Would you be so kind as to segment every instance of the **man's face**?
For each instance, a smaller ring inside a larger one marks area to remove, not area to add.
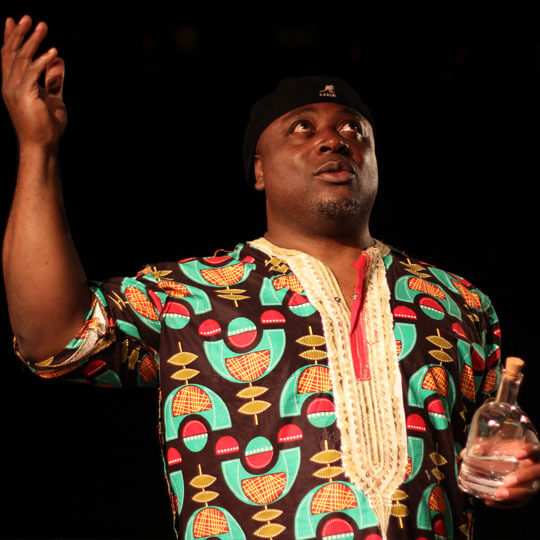
[[[321,234],[337,228],[366,226],[376,195],[378,180],[373,134],[370,124],[359,112],[339,104],[325,102],[312,104],[295,109],[278,118],[265,129],[258,141],[254,163],[256,189],[265,191],[268,223],[269,227],[278,222],[286,226],[301,229],[308,233]]]

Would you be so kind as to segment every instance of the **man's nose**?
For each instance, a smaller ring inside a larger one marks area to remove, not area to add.
[[[350,153],[350,148],[347,142],[342,138],[338,132],[331,130],[326,130],[320,134],[320,139],[318,142],[318,149],[319,153],[325,153],[330,152],[347,155]]]

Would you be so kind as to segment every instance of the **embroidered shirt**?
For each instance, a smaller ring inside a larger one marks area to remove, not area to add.
[[[498,382],[500,354],[498,320],[489,298],[461,277],[410,257],[378,242],[355,265],[359,275],[355,304],[350,312],[330,268],[303,252],[283,249],[259,239],[218,255],[147,266],[135,276],[92,283],[94,302],[82,332],[61,353],[43,362],[27,365],[41,377],[56,377],[103,386],[160,386],[160,434],[176,532],[180,538],[291,538],[300,539],[323,538],[451,538],[471,534],[472,502],[457,486],[458,460],[475,407],[494,392]]]

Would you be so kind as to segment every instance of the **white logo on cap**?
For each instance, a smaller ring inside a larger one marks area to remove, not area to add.
[[[335,86],[333,85],[326,85],[323,89],[319,91],[319,96],[322,97],[329,97],[336,98],[337,96],[335,90]]]

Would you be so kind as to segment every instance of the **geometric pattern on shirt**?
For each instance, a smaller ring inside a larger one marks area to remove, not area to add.
[[[422,292],[441,299],[446,301],[446,296],[442,290],[437,286],[425,280],[418,278],[412,278],[408,281],[408,285],[410,289]]]
[[[249,353],[231,358],[226,358],[225,361],[226,366],[230,374],[238,380],[246,382],[251,382],[262,376],[266,370],[271,360],[269,349],[260,351]]]
[[[276,291],[286,288],[291,290],[296,293],[300,294],[300,293],[304,292],[304,288],[298,279],[294,274],[289,275],[276,277],[273,281],[273,286]]]
[[[459,282],[453,279],[452,282],[459,292],[463,297],[468,306],[478,309],[482,308],[481,307],[481,303],[480,298],[478,294],[470,291],[464,286]]]
[[[243,479],[241,482],[242,488],[245,494],[249,499],[257,504],[268,504],[276,500],[281,494],[285,488],[287,483],[287,475],[283,471],[271,474]]]
[[[212,404],[207,394],[198,387],[190,385],[186,385],[177,392],[173,400],[172,407],[172,413],[174,417],[176,417],[191,413],[204,411],[212,409]]]
[[[312,500],[311,509],[312,514],[317,514],[338,511],[353,508],[357,506],[357,501],[355,495],[349,487],[339,482],[331,482],[317,491]]]
[[[146,296],[141,290],[134,286],[128,286],[125,291],[125,295],[131,305],[136,312],[151,320],[157,321],[159,318],[155,311],[154,305],[150,302]]]
[[[332,384],[328,367],[326,366],[315,365],[309,367],[303,371],[299,378],[298,385],[298,393],[300,394],[314,392],[327,392],[332,390]]]
[[[434,390],[444,397],[448,397],[449,383],[447,372],[444,368],[437,366],[431,366],[429,370],[426,374],[422,383],[422,389]]]
[[[193,530],[195,538],[201,538],[226,533],[229,531],[227,519],[221,511],[215,508],[207,508],[198,513],[194,521]]]
[[[244,263],[239,263],[217,269],[201,269],[201,274],[205,280],[211,284],[219,286],[223,286],[235,284],[241,280],[244,274]]]
[[[435,486],[433,489],[429,498],[429,509],[435,511],[445,514],[446,512],[446,506],[444,494],[442,488],[439,486]]]
[[[460,389],[463,395],[468,399],[472,401],[475,401],[476,388],[473,369],[465,363],[463,366],[460,384]]]
[[[415,278],[407,277],[407,283],[412,291],[433,296],[450,303],[458,300],[455,311],[443,313],[444,321],[436,324],[447,325],[443,327],[448,331],[447,337],[451,336],[450,327],[452,320],[456,319],[462,322],[463,327],[459,327],[455,322],[452,326],[452,331],[469,346],[472,339],[476,341],[481,353],[473,349],[470,353],[471,362],[465,350],[458,351],[460,355],[460,362],[454,362],[449,365],[447,370],[436,365],[427,365],[418,354],[423,352],[427,360],[427,353],[432,353],[425,348],[424,338],[424,327],[431,330],[429,318],[422,318],[423,314],[429,315],[424,308],[429,305],[424,303],[426,299],[422,298],[419,305],[411,305],[410,307],[408,323],[418,328],[419,333],[412,344],[408,345],[402,335],[396,333],[396,338],[401,339],[405,352],[409,359],[400,358],[400,364],[405,370],[409,370],[411,366],[410,359],[424,366],[424,370],[419,370],[420,377],[415,378],[416,391],[411,393],[414,404],[410,400],[407,405],[415,407],[422,407],[424,403],[416,399],[416,394],[420,393],[421,397],[425,396],[425,392],[435,392],[445,397],[450,396],[454,401],[455,395],[454,382],[459,382],[459,387],[464,398],[474,401],[476,392],[482,391],[488,393],[492,391],[496,386],[498,378],[498,371],[495,367],[500,354],[493,336],[499,339],[499,334],[494,331],[496,320],[494,313],[490,308],[489,300],[483,296],[465,288],[465,283],[458,278],[454,281],[449,277],[442,281],[440,275],[433,272],[436,278],[441,282],[443,286],[437,287],[428,281],[417,278],[426,276],[415,274]],[[102,361],[100,356],[92,362],[86,364],[79,361],[88,358],[88,350],[95,356],[116,340],[120,344],[117,336],[125,334],[125,329],[134,328],[144,318],[146,324],[157,322],[156,310],[159,303],[164,301],[164,295],[178,297],[191,296],[193,287],[184,286],[175,281],[168,281],[162,277],[174,271],[171,270],[153,276],[157,281],[142,280],[133,287],[133,283],[125,283],[113,282],[111,285],[107,284],[101,289],[103,298],[99,297],[96,291],[96,296],[99,300],[82,332],[76,337],[86,343],[91,335],[96,334],[99,339],[99,347],[91,348],[87,347],[83,354],[79,354],[76,362],[73,353],[74,346],[58,357],[56,364],[50,368],[48,364],[42,363],[43,367],[38,364],[32,364],[41,377],[50,377],[54,375],[61,375],[64,371],[63,365],[68,364],[67,372],[80,366],[82,374],[73,380],[79,380],[94,381],[100,385],[100,380],[94,376],[94,371],[98,375],[103,372],[98,369],[88,369],[93,366],[100,366]],[[226,406],[224,402],[215,400],[220,397],[209,389],[213,385],[208,381],[203,381],[210,387],[198,385],[187,384],[187,380],[195,375],[192,374],[188,377],[184,368],[183,372],[185,377],[178,377],[178,380],[185,380],[185,387],[172,389],[165,386],[164,389],[170,397],[168,408],[166,414],[169,419],[172,415],[177,420],[187,414],[201,412],[207,415],[205,419],[211,423],[210,419],[220,415],[221,407],[225,412]],[[437,533],[443,533],[447,536],[446,531],[453,531],[452,523],[445,518],[444,522],[437,516],[431,516],[424,526],[419,516],[427,510],[444,514],[451,515],[454,511],[454,505],[461,509],[461,499],[457,496],[453,487],[451,491],[452,499],[448,498],[445,492],[438,486],[432,484],[423,493],[423,502],[418,508],[416,519],[412,504],[417,504],[417,493],[413,494],[412,490],[409,494],[410,508],[409,516],[402,518],[411,537],[419,537],[419,533],[413,533],[414,529],[432,530]],[[188,512],[192,512],[192,518],[189,535],[193,539],[193,533],[196,533],[195,538],[202,538],[211,536],[228,534],[231,538],[235,538],[238,530],[238,538],[242,537],[239,525],[235,525],[234,519],[226,510],[213,506],[202,508],[194,512],[192,508],[187,509],[191,500],[184,501],[184,510],[177,494],[171,493],[171,498],[174,504],[176,498],[176,506],[174,511],[178,518],[178,527],[185,525]],[[319,360],[325,360],[329,357],[319,357],[313,353],[320,353],[324,352],[314,348],[321,344],[307,343],[296,340],[298,344],[312,348],[299,354],[294,341],[296,330],[293,317],[291,319],[288,331],[288,346],[293,354],[297,353],[303,359],[307,360],[311,365],[305,366],[296,372],[291,380],[297,380],[295,402],[300,402],[303,396],[308,397],[312,393],[333,390],[329,385],[331,373],[326,365],[316,365]],[[290,467],[280,469],[288,472],[272,477],[273,472],[279,473],[279,468],[276,467],[265,475],[253,477],[242,484],[242,488],[246,488],[258,502],[255,504],[260,504],[266,500],[270,502],[275,497],[284,497],[294,482],[300,491],[306,483],[305,494],[307,490],[308,479],[300,477],[295,483],[297,467],[293,476]],[[350,518],[356,521],[357,525],[361,528],[362,520],[348,513],[354,509],[355,502],[343,487],[346,482],[336,482],[332,479],[329,484],[310,491],[312,495],[310,503],[306,505],[306,510],[311,509],[315,512],[319,512],[317,519],[330,511],[345,511]],[[410,417],[424,415],[427,421],[428,411],[431,418],[431,409],[426,409],[419,414],[409,415],[407,425],[410,430],[422,432],[421,438],[409,437],[409,443],[416,442],[417,448],[411,445],[405,469],[403,471],[409,479],[415,482],[423,476],[419,474],[422,466],[427,470],[427,461],[423,458],[436,448],[431,448],[433,439],[433,430],[429,431],[421,417],[419,422],[413,423]],[[259,350],[251,357],[242,355],[237,358],[235,352],[229,351],[221,356],[223,373],[227,368],[232,369],[239,378],[251,382],[250,379],[258,378],[262,365],[267,363],[264,352],[258,357]],[[159,384],[159,359],[158,352],[148,349],[141,354],[142,360],[133,356],[133,361],[138,374],[137,383],[154,381],[154,385]],[[215,268],[206,269],[205,276],[216,284],[223,285],[225,281],[237,281],[239,277],[244,280],[252,265],[245,265],[248,260],[244,260],[244,273],[240,273],[240,262],[231,270]],[[297,276],[301,274],[295,273],[294,274],[273,276],[271,279],[272,289],[277,290],[289,289],[292,293],[305,293]],[[394,285],[396,281],[402,274],[393,262],[400,256],[394,252],[384,260],[390,278],[388,283]],[[304,444],[304,440],[309,441],[310,427],[287,425],[278,427],[296,428],[295,435],[296,444]],[[262,271],[256,278],[270,280],[267,276],[269,271],[277,271],[282,274],[291,271],[288,264],[284,269],[268,269],[263,260],[259,260],[257,267]],[[227,442],[228,446],[236,452],[246,445],[242,437],[243,433],[233,432],[239,440],[227,434],[225,437],[232,440]],[[115,302],[109,303],[113,312],[105,311],[108,307],[105,298],[112,298],[111,292],[121,298],[118,294],[125,293],[124,300],[130,300],[132,310],[125,310],[126,302]],[[458,439],[467,421],[464,414],[462,426],[459,416],[455,415],[452,420],[457,422],[458,426],[444,428],[448,433],[456,435]],[[443,430],[434,434],[437,440],[444,443],[447,457],[452,456],[453,448],[448,447],[446,434]],[[209,306],[209,310],[216,307],[216,317],[219,321],[221,327],[228,322],[230,317],[227,310],[217,313],[218,304]],[[186,444],[187,456],[182,452],[184,470],[188,471],[194,461],[195,456],[189,456],[193,452]],[[257,298],[263,298],[259,295],[260,283],[255,280],[248,285],[253,287],[249,291],[255,304]],[[391,298],[394,307],[397,301],[398,308],[402,308],[400,302],[413,302],[410,298],[405,299],[399,298],[400,292],[392,287],[393,294]],[[317,328],[317,334],[323,334],[326,339],[325,345],[331,350],[333,345],[329,342],[334,334]],[[480,317],[470,321],[462,319],[461,315],[472,314],[472,310],[468,308],[478,309]],[[133,364],[129,370],[125,370],[126,365],[121,366],[128,383],[132,385]],[[352,494],[356,494],[356,508],[367,508],[368,500],[364,504],[359,497],[360,492],[355,490]],[[163,340],[161,344],[164,358],[169,358],[172,354],[164,345],[170,348]],[[262,346],[258,345],[260,349],[270,350],[270,358],[274,352],[271,342]],[[218,456],[210,444],[202,451],[213,456]],[[237,479],[238,487],[242,477],[248,472],[227,476],[230,481],[234,475]],[[460,518],[463,523],[459,528],[463,531],[470,529],[470,515],[468,525]],[[291,367],[288,363],[283,369],[291,369],[290,373],[285,373],[286,377],[284,380],[289,380],[289,375],[294,369],[290,361]],[[452,407],[445,403],[445,411],[450,421]],[[182,471],[175,471],[175,473],[167,473],[170,481],[177,482],[175,474]],[[310,295],[311,290],[306,283],[306,298],[312,299]],[[99,309],[103,309],[103,315],[100,319],[94,315]],[[197,326],[193,325],[193,329],[188,328],[184,331],[194,331],[194,336],[197,336]],[[146,328],[141,328],[141,335],[145,338],[148,332]],[[294,533],[292,529],[287,529],[286,535],[291,538]],[[119,315],[123,325],[116,324],[114,319]],[[283,474],[286,474],[287,485],[283,490]],[[395,495],[403,498],[404,491],[395,491]],[[308,321],[315,327],[320,324],[318,320]],[[263,387],[254,387],[259,392],[269,390]],[[394,317],[401,317],[403,313],[394,311]],[[208,260],[209,264],[215,265],[220,264],[216,260],[212,261]],[[193,276],[188,276],[187,284],[194,280]],[[425,336],[432,337],[433,332],[426,332]],[[237,498],[241,498],[239,490],[235,490]],[[378,522],[374,519],[370,526],[376,526]],[[240,249],[235,256],[240,261]],[[422,384],[424,392],[417,386],[419,382]],[[201,453],[200,455],[203,460],[209,457]],[[488,346],[479,344],[489,340]],[[288,262],[288,256],[279,258]],[[180,537],[187,532],[179,530]],[[182,462],[176,461],[173,466],[178,466]],[[272,323],[282,323],[285,321],[277,320]],[[323,287],[322,296],[328,290]],[[269,515],[263,514],[269,519],[275,519]],[[295,496],[302,495],[301,491],[295,493]],[[53,363],[56,359],[51,358],[48,362]],[[111,364],[112,369],[116,369],[117,365]],[[178,492],[183,496],[183,487]],[[263,521],[262,512],[258,520]],[[411,381],[410,375],[404,381]],[[473,412],[467,411],[467,418]],[[342,318],[339,322],[349,322]],[[475,362],[475,354],[480,357]],[[227,357],[232,357],[232,365]],[[209,412],[213,413],[216,408],[215,415],[211,416]],[[449,468],[445,473],[453,473]],[[251,500],[243,496],[243,501]],[[152,287],[157,291],[157,295],[153,292]],[[294,392],[294,383],[290,385]],[[227,427],[231,427],[230,418]],[[385,478],[384,472],[379,478]],[[230,506],[234,513],[234,508],[232,503]],[[173,376],[165,378],[174,380]],[[394,508],[396,511],[398,505],[394,504]],[[154,347],[159,348],[157,341]],[[172,459],[168,464],[172,467]],[[287,499],[283,499],[287,507]],[[335,325],[336,319],[331,318]],[[240,427],[241,421],[236,420]],[[254,536],[267,537],[259,534]],[[392,520],[393,526],[397,520]],[[261,377],[265,375],[266,371],[261,374]],[[301,275],[303,284],[305,279]],[[346,325],[343,325],[342,329],[346,329]],[[141,351],[137,347],[133,350]],[[484,358],[491,358],[486,362]],[[278,442],[284,442],[284,438],[283,438]],[[176,441],[170,444],[177,445]],[[237,518],[244,517],[238,514]],[[176,451],[175,446],[170,447]],[[374,402],[369,407],[378,403]],[[266,426],[261,427],[266,431]],[[330,472],[325,479],[330,477]],[[199,280],[202,277],[199,272]],[[488,315],[494,318],[488,319]],[[463,511],[460,515],[466,515]],[[148,290],[152,291],[149,296]],[[416,353],[417,359],[413,358]],[[262,300],[260,304],[265,305]],[[196,319],[197,324],[201,322]],[[261,319],[260,323],[265,324]],[[137,328],[142,327],[141,323]],[[271,364],[275,365],[272,359]],[[291,512],[294,514],[294,507]],[[272,536],[277,537],[278,533]],[[295,268],[291,264],[290,268]],[[200,267],[196,269],[200,272]],[[458,331],[454,327],[458,326]],[[104,344],[106,339],[108,344]],[[237,378],[234,382],[239,382]],[[279,414],[274,416],[279,418]],[[181,443],[181,438],[177,441]],[[449,458],[448,463],[452,463]],[[240,512],[240,507],[236,510]],[[209,286],[208,282],[204,285]],[[282,510],[273,510],[277,512]]]

